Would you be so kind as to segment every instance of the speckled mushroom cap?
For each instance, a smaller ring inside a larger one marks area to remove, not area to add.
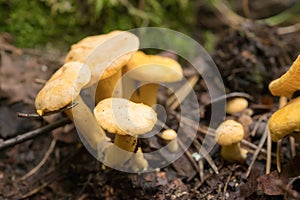
[[[243,126],[239,123],[233,120],[227,120],[223,122],[222,122],[216,130],[215,133],[215,138],[218,144],[219,144],[222,146],[226,146],[231,145],[235,143],[239,142],[243,139],[244,135],[244,131]]]
[[[165,140],[169,141],[175,139],[177,137],[177,133],[172,129],[167,129],[163,131],[161,137]]]
[[[114,31],[107,34],[86,37],[77,43],[72,45],[71,49],[65,58],[65,62],[74,61],[78,61],[83,62],[88,64],[92,73],[91,81],[90,85],[98,81],[99,78],[104,79],[109,77],[114,74],[122,68],[128,61],[131,57],[133,53],[137,50],[139,45],[139,41],[137,37],[133,34],[125,31]],[[99,56],[95,56],[94,58],[89,60],[89,56],[95,51],[99,50],[102,52],[99,52]],[[103,68],[98,69],[99,64],[104,65],[102,64],[108,65]],[[113,54],[118,55],[118,57],[113,58]],[[112,62],[107,61],[112,59]]]
[[[91,74],[89,68],[81,62],[70,62],[66,63],[54,73],[37,95],[35,100],[35,104],[38,114],[42,115],[50,111],[55,111],[60,109],[70,104],[75,97],[79,94],[81,89],[90,81]]]
[[[157,55],[147,55],[141,51],[136,51],[131,58],[127,64],[126,63],[125,72],[129,72],[128,76],[135,80],[153,82],[173,82],[181,80],[183,78],[183,74],[181,65],[175,60],[170,58]]]
[[[270,118],[268,124],[269,129],[272,141],[277,142],[277,141],[285,136],[290,134],[297,130],[300,130],[300,116],[299,112],[300,104],[300,97],[296,97],[298,98],[293,99],[286,105],[280,109],[275,112]]]
[[[296,60],[295,60],[289,70],[279,78],[273,81],[269,84],[269,89],[271,93],[275,96],[279,96],[292,97],[293,93],[298,90],[300,90],[300,78],[299,80],[300,74],[300,56],[299,54]]]
[[[123,135],[129,134],[130,135],[135,136],[144,134],[152,130],[157,120],[157,115],[155,111],[150,107],[141,103],[135,103],[123,98],[108,98],[103,100],[98,103],[94,110],[94,114],[100,126],[107,130],[108,132]]]

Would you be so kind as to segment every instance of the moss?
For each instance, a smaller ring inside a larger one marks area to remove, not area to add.
[[[156,26],[169,28],[188,33],[192,31],[194,15],[193,6],[194,1],[180,0],[176,1],[170,0],[166,0],[161,3],[155,0],[89,0],[85,1],[73,0],[34,0],[30,1],[16,0],[0,0],[0,32],[8,32],[13,34],[17,40],[17,46],[22,47],[28,47],[45,46],[48,44],[59,44],[67,46],[88,35],[103,33],[118,29],[125,30],[145,26]]]

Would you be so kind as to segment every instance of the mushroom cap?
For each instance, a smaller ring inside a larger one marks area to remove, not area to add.
[[[147,55],[141,51],[136,51],[132,56],[128,63],[127,63],[125,68],[125,72],[129,72],[128,76],[135,80],[151,82],[173,82],[181,80],[183,78],[183,74],[181,65],[175,60],[170,58],[157,55]]]
[[[177,137],[177,133],[172,129],[166,129],[168,130],[164,130],[161,135],[161,137],[165,140],[169,141],[175,139]]]
[[[60,109],[70,104],[75,97],[79,94],[81,89],[90,81],[91,73],[88,67],[82,63],[78,62],[70,62],[66,63],[54,73],[37,95],[35,100],[35,104],[37,111],[41,114],[51,111],[55,111]]]
[[[295,60],[289,70],[279,78],[273,81],[269,84],[269,89],[273,96],[279,96],[292,97],[293,93],[298,90],[300,90],[300,78],[299,80],[300,74],[300,56],[299,54],[296,60]]]
[[[275,112],[270,118],[268,122],[268,125],[271,136],[272,141],[276,142],[280,139],[300,129],[300,117],[299,113],[300,103],[300,97],[296,97],[298,98],[293,99],[286,105]]]
[[[244,130],[242,124],[239,123],[233,120],[227,120],[223,122],[222,122],[216,130],[215,133],[215,138],[218,144],[222,145],[220,146],[225,146],[232,145],[232,144],[240,142],[243,139],[244,135]]]
[[[129,134],[130,135],[135,136],[144,134],[152,130],[157,120],[157,115],[155,111],[150,107],[141,103],[135,103],[123,98],[108,98],[103,100],[98,103],[94,110],[94,114],[98,123],[105,129],[109,132],[118,134],[123,135]]]
[[[226,107],[226,113],[231,114],[237,113],[242,111],[246,109],[248,106],[248,102],[245,98],[239,97],[235,98],[233,98],[228,100]]]
[[[79,61],[85,63],[89,60],[89,56],[91,55],[94,50],[104,50],[98,54],[101,54],[95,58],[87,63],[91,70],[92,74],[91,83],[90,85],[98,81],[99,78],[103,79],[107,78],[111,76],[121,69],[128,61],[132,55],[137,49],[139,45],[139,41],[137,37],[133,34],[125,31],[114,31],[109,33],[100,35],[90,36],[83,39],[76,44],[72,45],[71,49],[65,58],[65,62],[74,61]],[[98,64],[106,64],[109,66],[105,66],[105,69],[98,69]],[[118,57],[114,58],[112,55],[113,53],[117,53]],[[105,44],[106,40],[113,43],[111,44]],[[111,60],[110,64],[107,60]],[[100,46],[100,49],[96,48]],[[104,44],[102,47],[101,44]],[[118,55],[118,51],[120,52]]]

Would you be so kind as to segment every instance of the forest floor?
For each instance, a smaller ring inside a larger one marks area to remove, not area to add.
[[[197,146],[193,143],[187,151],[178,159],[169,165],[156,171],[139,174],[121,172],[116,170],[105,167],[91,155],[82,144],[72,123],[66,120],[57,122],[65,116],[58,114],[40,119],[17,118],[17,113],[35,113],[34,100],[37,93],[45,82],[63,62],[64,53],[49,52],[33,49],[18,49],[7,39],[8,35],[4,34],[0,35],[1,70],[0,77],[1,84],[0,97],[0,199],[152,199],[285,199],[300,198],[300,159],[300,146],[287,138],[283,138],[281,154],[282,171],[278,174],[276,166],[276,143],[271,143],[272,155],[267,153],[267,136],[266,125],[270,116],[278,107],[278,99],[266,92],[267,84],[290,66],[298,53],[299,49],[294,48],[291,41],[298,39],[299,35],[288,35],[287,46],[280,46],[276,45],[279,40],[277,35],[268,28],[259,28],[255,26],[251,33],[257,33],[254,38],[241,33],[241,30],[236,31],[228,29],[225,33],[227,40],[218,46],[212,57],[221,70],[225,85],[233,97],[243,96],[247,97],[249,104],[248,108],[253,111],[253,115],[248,115],[243,112],[233,115],[226,115],[227,119],[231,118],[241,122],[247,133],[242,146],[248,150],[247,160],[243,163],[230,163],[223,160],[220,153],[220,148],[217,144],[210,153],[208,158],[197,160],[193,155],[197,150]],[[262,88],[257,84],[245,88],[243,80],[246,74],[234,72],[234,68],[241,64],[245,64],[244,68],[250,68],[260,61],[263,65],[266,73],[262,73]],[[199,105],[207,105],[210,101],[207,87],[200,77],[193,87],[198,99]],[[195,140],[200,143],[208,133],[207,124],[208,107],[202,106],[200,112],[201,119]],[[32,131],[38,131],[31,139],[8,146],[2,146],[8,140]],[[177,113],[179,108],[171,110],[166,123],[171,127],[175,127],[178,122]],[[144,151],[154,148],[159,148],[161,144],[152,140],[143,139],[140,144],[147,146]],[[165,107],[169,96],[165,90],[161,88],[159,96],[159,103]],[[184,70],[185,77],[190,80],[194,75],[193,70],[187,66]],[[266,166],[266,158],[271,155],[271,172],[265,176]],[[184,124],[183,131],[190,132],[189,125]],[[227,79],[230,75],[236,77],[234,83]],[[40,127],[51,126],[47,131],[41,131]],[[273,63],[274,68],[267,68]],[[206,162],[211,157],[212,163]],[[266,31],[270,35],[263,35]],[[273,72],[272,76],[267,75]]]

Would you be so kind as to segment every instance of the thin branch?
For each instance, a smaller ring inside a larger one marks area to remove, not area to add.
[[[264,133],[261,138],[257,149],[256,150],[253,155],[252,158],[251,162],[246,173],[246,177],[248,177],[254,164],[256,159],[258,155],[266,140],[269,133],[269,131],[267,127],[265,127],[265,129]]]
[[[52,139],[52,141],[48,149],[43,158],[39,163],[38,165],[37,165],[31,170],[20,179],[23,180],[24,180],[31,176],[39,170],[46,162],[53,151],[55,147],[56,143],[56,139]]]
[[[37,136],[42,134],[47,133],[55,129],[71,122],[68,118],[63,118],[53,123],[42,127],[32,131],[30,131],[21,135],[19,135],[13,138],[0,142],[0,150],[13,146],[13,145],[21,143],[31,139]]]

